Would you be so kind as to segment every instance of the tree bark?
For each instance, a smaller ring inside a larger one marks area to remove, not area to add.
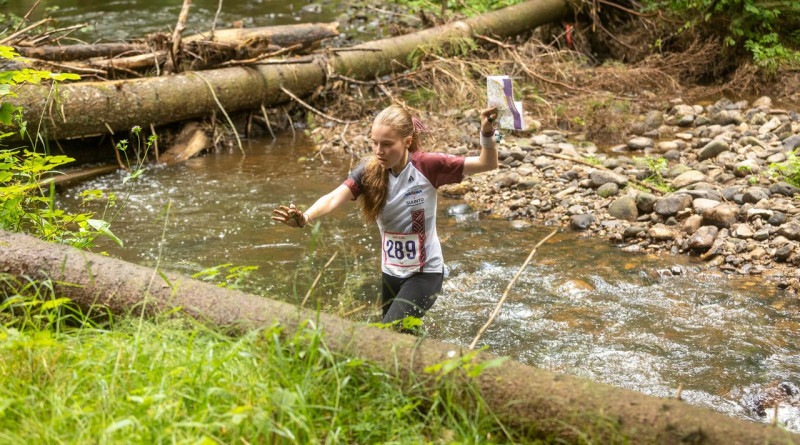
[[[458,360],[471,352],[464,346],[458,346],[391,332],[353,323],[327,314],[304,310],[288,304],[216,286],[173,273],[161,274],[153,269],[82,251],[66,246],[47,243],[26,235],[0,231],[0,271],[14,276],[51,281],[57,297],[68,297],[84,310],[125,315],[135,308],[150,317],[179,308],[176,313],[234,332],[265,327],[280,322],[286,335],[292,335],[306,322],[314,323],[323,331],[326,344],[332,351],[369,360],[387,372],[410,384],[416,379],[432,384],[435,379],[425,368],[450,360]],[[798,443],[800,437],[769,425],[740,420],[675,400],[661,399],[587,380],[549,372],[507,360],[502,366],[486,369],[475,381],[483,397],[494,413],[507,423],[531,433],[531,437],[556,436],[569,441],[577,439],[575,430],[598,432],[598,425],[613,423],[611,431],[625,435],[631,443],[695,443],[780,444]],[[475,364],[495,359],[491,354],[479,352],[470,361]]]
[[[19,54],[25,57],[31,57],[43,60],[56,61],[83,60],[98,57],[111,58],[124,53],[139,54],[144,53],[148,51],[148,45],[143,43],[98,43],[85,45],[81,44],[75,45],[62,45],[33,47],[17,46],[15,48]]]
[[[420,48],[434,48],[457,39],[468,38],[475,34],[492,34],[501,38],[511,36],[564,16],[568,11],[567,0],[533,0],[483,15],[410,34],[359,45],[346,52],[317,55],[312,63],[292,65],[259,65],[252,67],[236,67],[205,71],[203,75],[212,84],[222,105],[228,112],[259,108],[262,104],[275,105],[288,101],[288,96],[280,89],[281,85],[299,96],[306,96],[326,80],[326,75],[331,72],[359,79],[371,80],[379,76],[408,69],[408,55]],[[205,81],[191,72],[173,76],[119,81],[63,84],[59,88],[62,94],[61,107],[46,105],[49,90],[48,86],[26,85],[20,88],[12,104],[23,107],[28,122],[37,122],[44,113],[43,129],[49,139],[97,135],[112,129],[121,130],[151,122],[162,124],[206,116],[217,107]]]

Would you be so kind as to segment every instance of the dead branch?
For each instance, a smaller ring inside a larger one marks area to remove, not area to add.
[[[311,111],[325,118],[334,122],[342,124],[352,123],[356,123],[359,121],[346,121],[335,118],[324,113],[318,110],[305,102],[283,86],[279,86],[281,90],[295,101]]]
[[[505,290],[503,295],[497,304],[490,317],[486,323],[481,328],[469,347],[469,349],[474,349],[481,336],[491,324],[499,312],[511,289],[525,268],[531,260],[539,247],[545,242],[556,234],[558,230],[554,229],[551,233],[534,246],[530,253],[511,281],[510,281]]]
[[[315,279],[306,294],[300,305],[300,308],[303,308],[306,302],[310,296],[321,277],[323,273],[336,257],[339,251],[335,251],[331,257],[323,266],[317,275]]]
[[[271,57],[274,57],[285,54],[303,47],[303,44],[299,43],[288,47],[282,48],[276,51],[260,55],[256,57],[250,59],[240,60],[232,60],[219,64],[220,67],[231,66],[245,65],[250,64],[259,63]]]
[[[0,45],[3,45],[13,41],[16,38],[20,36],[25,34],[25,33],[42,25],[48,24],[54,20],[50,18],[48,18],[39,21],[12,34],[0,40]]]
[[[172,45],[170,55],[171,66],[168,62],[168,66],[164,68],[168,71],[175,72],[180,72],[179,61],[180,61],[181,39],[182,33],[185,28],[185,24],[192,1],[193,0],[183,0],[182,8],[175,28],[172,37]]]

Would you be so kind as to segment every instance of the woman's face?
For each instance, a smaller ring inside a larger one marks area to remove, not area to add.
[[[411,143],[411,137],[404,138],[394,130],[384,125],[378,124],[372,126],[371,137],[372,150],[383,168],[391,168],[396,171],[402,169],[405,165],[407,158],[407,149]]]

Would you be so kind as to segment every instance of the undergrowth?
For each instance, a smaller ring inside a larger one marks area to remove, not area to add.
[[[310,321],[295,333],[286,333],[279,324],[234,338],[186,319],[139,320],[134,315],[99,324],[84,317],[64,299],[56,298],[50,285],[35,285],[2,276],[6,293],[0,314],[0,442],[11,443],[339,443],[522,442],[490,413],[473,385],[456,384],[447,376],[460,369],[477,376],[482,370],[466,363],[446,362],[429,370],[439,383],[434,390],[399,380],[369,363],[335,353],[328,348],[321,332]]]

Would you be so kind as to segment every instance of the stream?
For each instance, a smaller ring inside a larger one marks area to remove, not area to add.
[[[680,386],[683,400],[740,418],[772,423],[775,415],[786,428],[800,433],[800,301],[757,278],[728,277],[706,269],[701,262],[687,257],[637,255],[563,229],[541,248],[515,285],[497,319],[479,341],[491,352],[545,369],[595,380],[661,397],[675,397]],[[274,207],[291,202],[304,207],[340,184],[353,163],[349,156],[316,158],[310,142],[282,134],[277,141],[262,139],[246,141],[245,156],[237,150],[211,153],[173,167],[151,167],[130,187],[122,170],[61,189],[58,203],[68,211],[103,211],[102,201],[82,205],[78,193],[89,188],[114,192],[123,208],[111,228],[126,244],[121,248],[106,238],[94,249],[131,262],[193,274],[229,263],[212,282],[220,282],[233,266],[257,266],[256,270],[236,282],[244,291],[299,304],[324,264],[336,253],[306,304],[360,323],[379,321],[379,257],[377,228],[364,226],[354,204],[325,219],[317,230],[297,230],[273,223],[269,217]],[[469,345],[531,249],[552,227],[514,228],[508,221],[489,218],[475,211],[453,212],[462,202],[440,198],[438,224],[449,275],[439,300],[425,319],[425,329],[430,338],[464,346]],[[52,16],[60,27],[87,22],[91,28],[70,35],[84,41],[115,41],[173,28],[181,7],[181,1],[105,0],[90,2],[75,0],[42,1],[29,20]],[[224,28],[241,19],[245,27],[335,20],[348,11],[346,2],[325,2],[257,0],[224,3],[216,28]],[[209,31],[219,0],[194,0],[185,34]],[[381,34],[379,21],[361,17],[341,30],[350,37]],[[1,12],[23,16],[34,2],[28,0],[3,1]]]
[[[693,258],[627,253],[604,242],[563,230],[541,247],[517,282],[497,319],[479,341],[491,352],[549,370],[571,374],[661,397],[675,397],[680,385],[683,400],[741,418],[772,422],[775,400],[779,400],[778,419],[790,429],[800,432],[800,412],[797,386],[800,381],[800,301],[755,278],[731,277],[707,270]],[[323,265],[336,253],[306,304],[360,322],[379,322],[379,244],[377,228],[364,226],[354,204],[324,219],[317,230],[296,230],[270,221],[271,209],[290,202],[305,206],[337,186],[351,168],[351,156],[316,158],[310,142],[288,135],[273,142],[271,138],[247,141],[244,157],[238,150],[211,153],[173,167],[150,167],[132,187],[122,181],[127,172],[117,172],[66,188],[59,195],[60,205],[73,212],[85,209],[77,193],[90,188],[114,192],[125,207],[111,226],[115,234],[125,241],[123,249],[106,239],[95,249],[132,262],[193,274],[224,264],[259,267],[241,282],[242,290],[299,304]],[[552,227],[515,228],[507,221],[488,218],[475,211],[455,212],[463,203],[442,198],[439,204],[438,225],[449,273],[439,300],[425,319],[425,330],[432,339],[465,346],[470,344],[532,248]],[[103,212],[101,202],[91,202],[88,209]]]

